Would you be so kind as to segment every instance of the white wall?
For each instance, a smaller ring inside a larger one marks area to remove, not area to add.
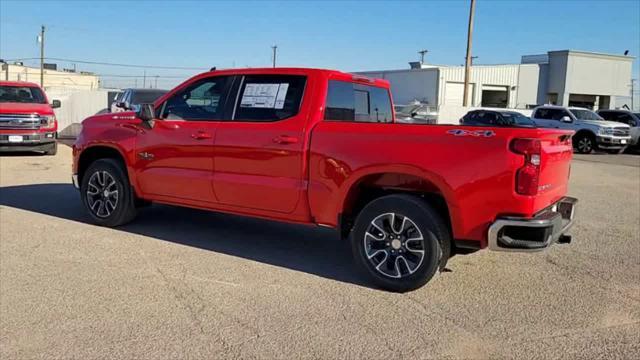
[[[358,74],[373,78],[379,78],[387,80],[390,82],[393,99],[395,104],[407,104],[414,100],[431,105],[437,105],[438,73],[438,68],[431,68],[427,69],[413,69],[386,71],[370,72],[358,72]]]
[[[44,87],[46,91],[51,87],[63,87],[78,90],[90,90],[99,88],[99,78],[95,75],[51,70],[44,69]],[[40,69],[36,68],[9,64],[8,67],[8,81],[25,81],[40,84]],[[7,76],[6,70],[3,69],[0,73],[0,79],[5,80]]]
[[[97,113],[107,108],[108,96],[108,91],[104,90],[91,90],[79,91],[71,89],[59,88],[46,90],[49,100],[57,99],[61,101],[61,107],[54,110],[58,121],[58,130],[61,137],[70,136],[75,136],[79,130],[79,125],[84,119]]]

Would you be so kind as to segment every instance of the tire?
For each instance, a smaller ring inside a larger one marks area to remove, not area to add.
[[[48,156],[53,156],[57,154],[57,142],[55,142],[50,145],[49,145],[44,154]]]
[[[594,135],[586,133],[575,135],[573,145],[577,151],[575,152],[582,154],[589,154],[597,148],[595,136]]]
[[[451,239],[447,226],[435,210],[420,198],[411,195],[399,194],[381,197],[372,201],[358,214],[350,238],[353,254],[358,266],[367,276],[372,283],[381,288],[396,292],[404,292],[420,288],[432,278],[438,269],[444,267],[451,251]]]
[[[112,227],[120,226],[129,222],[134,219],[137,214],[134,194],[125,171],[121,163],[113,159],[101,159],[92,163],[82,177],[81,188],[81,195],[82,201],[94,223],[101,226]]]

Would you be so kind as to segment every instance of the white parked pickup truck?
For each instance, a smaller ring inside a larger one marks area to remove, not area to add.
[[[532,115],[532,119],[538,127],[563,129],[572,130],[576,132],[573,138],[573,145],[577,152],[585,154],[590,153],[594,150],[600,149],[610,153],[620,153],[631,143],[630,128],[628,125],[617,122],[607,121],[594,112],[588,109],[575,107],[566,107],[551,105],[544,105],[534,108]]]

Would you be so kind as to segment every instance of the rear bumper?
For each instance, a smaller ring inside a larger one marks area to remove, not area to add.
[[[570,197],[565,197],[549,208],[543,211],[533,218],[528,219],[524,218],[511,217],[499,218],[489,227],[488,236],[488,241],[489,249],[499,251],[517,251],[524,252],[539,251],[549,247],[556,242],[568,243],[571,239],[565,234],[573,224],[575,215],[575,208],[578,200]]]

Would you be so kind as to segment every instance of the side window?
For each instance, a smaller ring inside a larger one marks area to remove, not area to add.
[[[236,104],[234,120],[241,121],[269,122],[281,120],[292,117],[298,114],[303,97],[306,81],[306,77],[297,75],[246,75],[239,90],[238,103]]]
[[[226,86],[230,77],[215,77],[200,80],[175,94],[168,99],[162,107],[162,114],[161,118],[171,120],[190,120],[194,121],[203,120],[219,120],[223,111],[224,100],[226,97]]]
[[[553,119],[556,120],[560,121],[563,117],[567,116],[567,117],[571,118],[571,115],[565,110],[560,110],[558,109],[556,114],[554,115]]]
[[[541,108],[543,109],[541,109],[536,110],[534,117],[534,118],[543,119],[551,119],[550,109]]]
[[[387,123],[392,122],[393,114],[388,89],[342,81],[330,80],[328,87],[328,92],[326,101],[325,120],[334,121],[368,122]]]
[[[616,121],[631,125],[632,122],[634,122],[633,118],[628,114],[624,113],[620,113],[614,121]]]
[[[600,116],[604,119],[606,120],[615,121],[616,116],[615,113],[607,111],[602,111],[598,112],[599,117]]]

